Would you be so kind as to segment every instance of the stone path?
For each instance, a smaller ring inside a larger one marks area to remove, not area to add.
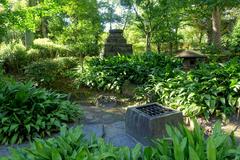
[[[123,108],[104,108],[93,106],[87,106],[85,105],[80,107],[83,109],[85,118],[84,117],[83,123],[86,124],[110,124],[119,121],[124,121],[125,111],[125,109]]]
[[[123,108],[104,108],[93,106],[84,106],[82,107],[85,113],[84,125],[85,127],[83,128],[87,128],[87,132],[86,133],[92,132],[96,134],[97,136],[105,139],[107,143],[111,143],[115,146],[127,146],[131,148],[133,148],[137,143],[135,139],[125,133],[125,124],[124,119],[126,110]]]
[[[91,135],[95,134],[97,137],[105,139],[106,142],[109,143],[113,144],[115,146],[126,146],[132,148],[138,143],[135,139],[125,133],[125,122],[124,121],[120,121],[110,124],[93,124],[85,125],[84,130],[84,132],[88,139]]]

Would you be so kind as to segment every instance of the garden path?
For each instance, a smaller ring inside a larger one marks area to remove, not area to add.
[[[124,120],[125,110],[124,108],[114,107],[116,108],[108,108],[98,107],[91,105],[81,105],[82,110],[83,108],[84,114],[84,118],[83,123],[86,124],[108,124]]]
[[[92,134],[92,133],[97,135],[97,137],[101,137],[101,138],[105,139],[105,141],[114,145],[115,146],[127,146],[131,148],[133,148],[138,142],[134,138],[130,136],[125,133],[125,124],[124,120],[126,109],[125,107],[117,107],[109,108],[99,107],[87,105],[81,105],[82,110],[83,109],[85,117],[83,121],[84,125],[84,131],[88,136]]]

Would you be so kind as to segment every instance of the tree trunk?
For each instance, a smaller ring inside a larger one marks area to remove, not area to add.
[[[157,49],[159,55],[161,52],[161,43],[158,42],[157,45]]]
[[[43,38],[47,38],[48,36],[48,26],[47,22],[46,17],[42,17],[41,20],[41,33]]]
[[[84,62],[85,56],[82,54],[80,54],[80,56],[81,68],[83,70],[81,70],[83,74],[84,70]]]
[[[215,47],[221,50],[221,16],[219,7],[215,7],[212,13],[212,22],[213,38],[213,43]]]
[[[26,29],[25,34],[25,38],[24,42],[25,40],[25,45],[27,49],[31,47],[33,43],[34,38],[34,34],[31,30],[27,29]],[[35,0],[29,0],[28,2],[28,6],[31,7],[36,5],[37,4]]]
[[[25,45],[28,50],[31,46],[32,46],[34,38],[34,34],[31,30],[27,29],[25,32]]]
[[[204,34],[201,30],[200,32],[199,39],[199,44],[198,45],[200,50],[202,50],[203,44],[202,46],[202,42]]]
[[[110,22],[110,30],[112,30],[112,22]]]
[[[199,46],[201,46],[203,37],[204,36],[203,32],[200,32],[199,39]]]
[[[212,33],[212,29],[208,29],[207,32],[207,44],[210,45],[212,44],[212,37],[213,39]]]
[[[172,56],[173,53],[173,44],[170,40],[169,45],[169,51]]]
[[[152,51],[151,48],[151,33],[149,32],[147,33],[146,34],[146,52],[151,52]]]
[[[177,52],[179,48],[178,35],[178,28],[176,28],[175,33],[175,52]]]

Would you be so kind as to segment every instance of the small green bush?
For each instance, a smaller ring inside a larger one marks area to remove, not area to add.
[[[1,45],[0,54],[0,59],[2,64],[3,62],[3,66],[6,72],[9,73],[17,73],[22,72],[23,66],[24,66],[29,63],[28,62],[27,51],[24,45],[21,43],[12,42],[12,43],[7,44],[3,44]]]
[[[206,139],[204,133],[197,123],[195,123],[195,127],[193,131],[191,131],[186,127],[182,126],[178,129],[173,127],[167,126],[168,136],[165,138],[155,141],[156,145],[152,147],[146,147],[143,149],[139,144],[135,146],[135,148],[131,149],[127,147],[114,147],[110,144],[106,144],[102,139],[97,139],[93,138],[89,141],[86,140],[79,127],[67,130],[65,127],[61,129],[61,133],[58,137],[47,140],[36,140],[29,149],[16,150],[12,149],[12,153],[10,157],[6,158],[6,160],[16,160],[14,159],[23,160],[30,159],[34,160],[41,159],[49,160],[53,159],[80,160],[151,160],[212,160],[240,159],[240,147],[237,147],[233,134],[229,135],[222,133],[220,123],[216,124],[213,130],[213,134]]]
[[[30,140],[35,137],[43,137],[59,130],[62,125],[71,122],[80,117],[81,113],[80,109],[77,105],[66,100],[66,95],[58,94],[54,92],[48,91],[44,89],[37,88],[30,82],[26,83],[22,83],[11,81],[1,78],[0,81],[0,144],[17,143],[21,143],[26,140]]]
[[[73,68],[77,67],[78,63],[79,62],[77,58],[67,57],[60,57],[62,58],[49,59],[33,62],[33,63],[25,67],[25,73],[27,77],[41,84],[47,86],[51,84],[49,83],[54,83],[55,80],[59,78],[65,77],[66,72]]]
[[[47,38],[38,38],[40,39],[35,39],[33,43],[34,43],[34,47],[36,48],[40,51],[41,55],[41,57],[45,59],[48,58],[55,58],[59,56],[69,56],[71,53],[71,51],[67,46],[55,43],[51,40]]]
[[[38,61],[42,59],[42,56],[39,50],[38,49],[34,49],[32,48],[27,51],[27,56],[29,60],[29,62],[31,62]]]

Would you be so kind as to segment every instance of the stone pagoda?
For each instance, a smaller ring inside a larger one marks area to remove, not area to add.
[[[132,46],[131,44],[127,44],[126,40],[123,36],[123,30],[117,29],[113,29],[115,30],[110,30],[109,33],[110,33],[108,37],[104,46],[104,50],[103,57],[114,56],[119,54],[128,55],[132,54],[133,50],[132,51]]]

